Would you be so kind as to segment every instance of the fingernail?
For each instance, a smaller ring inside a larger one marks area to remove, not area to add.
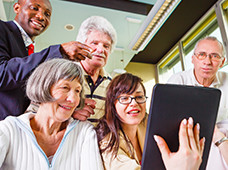
[[[193,125],[193,120],[191,116],[188,121],[189,124]]]
[[[200,126],[198,122],[196,125],[198,132],[200,130]]]
[[[203,142],[204,144],[206,140],[204,136],[203,138]]]
[[[158,135],[155,135],[153,136],[155,141],[156,141],[156,143],[160,144],[161,143],[158,137],[156,136]]]
[[[187,124],[187,120],[185,118],[183,121],[184,126],[185,125]]]

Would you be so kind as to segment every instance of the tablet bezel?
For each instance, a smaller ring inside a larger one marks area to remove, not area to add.
[[[176,152],[179,146],[178,137],[179,125],[182,119],[186,118],[193,117],[195,123],[200,123],[200,136],[206,138],[205,146],[202,163],[199,169],[205,169],[206,167],[208,157],[213,133],[217,115],[220,100],[221,92],[219,89],[202,87],[188,86],[184,85],[162,84],[156,84],[153,89],[150,110],[148,118],[147,129],[144,148],[142,159],[142,170],[147,170],[152,168],[154,170],[160,170],[165,169],[161,156],[160,152],[152,135],[159,135],[163,137],[168,144],[171,151]]]

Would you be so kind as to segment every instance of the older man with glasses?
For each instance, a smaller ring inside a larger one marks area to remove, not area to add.
[[[216,168],[222,170],[228,169],[228,137],[227,139],[228,131],[228,73],[217,71],[224,65],[225,59],[225,51],[223,45],[217,38],[209,36],[198,41],[195,47],[194,53],[192,56],[192,62],[195,68],[172,75],[168,81],[169,84],[176,84],[198,86],[217,88],[220,89],[222,93],[220,103],[217,119],[217,124],[215,128],[215,132],[213,137],[213,141],[208,161],[207,170],[211,170]]]
[[[222,91],[222,95],[220,103],[220,113],[219,113],[217,121],[223,120],[227,118],[228,118],[228,94],[228,80],[228,73],[217,71],[224,65],[225,59],[225,53],[224,48],[221,42],[214,37],[207,37],[198,41],[195,47],[194,53],[192,56],[192,62],[195,68],[185,71],[172,75],[168,81],[169,84],[178,84],[187,85],[200,86],[217,88],[221,90]]]

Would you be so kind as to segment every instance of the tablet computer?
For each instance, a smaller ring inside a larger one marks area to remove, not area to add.
[[[153,89],[152,97],[148,119],[146,136],[142,158],[142,170],[147,170],[151,169],[156,170],[166,170],[162,160],[160,152],[154,139],[152,135],[159,135],[164,138],[170,148],[171,152],[176,152],[179,146],[178,135],[180,123],[182,119],[191,117],[194,119],[194,123],[200,123],[200,137],[204,137],[206,138],[204,151],[203,155],[202,162],[200,169],[204,170],[206,166],[210,148],[219,105],[221,93],[219,89],[202,87],[188,86],[183,85],[161,84],[156,84]]]

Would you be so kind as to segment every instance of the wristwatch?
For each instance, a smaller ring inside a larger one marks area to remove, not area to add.
[[[228,137],[224,136],[226,137],[224,137],[216,142],[215,145],[218,146],[223,142],[228,140]]]

